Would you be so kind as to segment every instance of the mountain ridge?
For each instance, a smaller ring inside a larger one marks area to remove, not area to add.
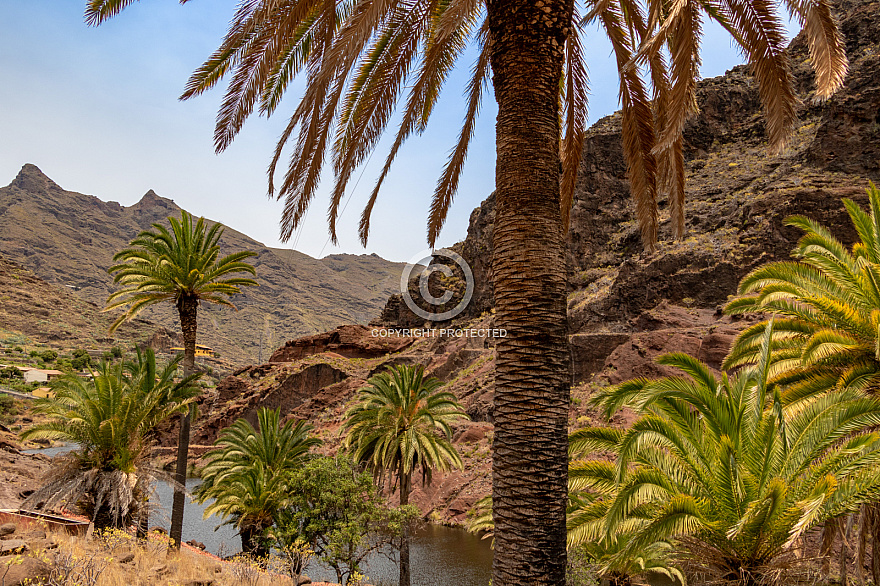
[[[253,250],[258,256],[253,261],[261,287],[249,288],[232,299],[239,312],[203,305],[200,311],[199,340],[239,364],[260,361],[260,344],[265,355],[285,340],[323,331],[347,323],[366,323],[378,313],[388,296],[396,290],[403,264],[391,262],[374,255],[331,255],[319,260],[294,250],[273,248],[227,226],[221,239],[221,255],[240,250]],[[103,306],[114,285],[107,269],[113,264],[112,257],[140,232],[181,212],[179,205],[149,189],[138,202],[128,206],[64,189],[32,163],[26,163],[9,185],[0,189],[0,253],[31,270],[47,282],[67,286],[87,301]],[[145,311],[142,317],[170,329],[178,330],[176,313],[172,307],[160,305]]]

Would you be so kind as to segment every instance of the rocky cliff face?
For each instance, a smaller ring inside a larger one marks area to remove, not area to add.
[[[265,359],[279,343],[290,338],[314,333],[346,323],[365,323],[374,316],[391,293],[397,290],[402,264],[389,262],[374,255],[332,255],[319,260],[292,250],[272,249],[227,227],[221,240],[222,254],[250,249],[259,255],[252,262],[257,270],[258,287],[248,288],[233,300],[239,312],[203,304],[199,314],[199,343],[214,347],[225,360],[238,365]],[[9,186],[0,189],[0,254],[28,268],[45,281],[71,289],[83,300],[102,307],[114,285],[107,270],[113,263],[111,258],[142,230],[149,229],[152,223],[167,223],[166,217],[180,214],[180,207],[149,190],[136,205],[127,207],[63,189],[33,165],[27,164]],[[169,305],[145,311],[143,316],[175,332],[179,330],[175,309]]]
[[[782,225],[787,215],[805,213],[829,226],[847,240],[854,236],[839,200],[844,196],[863,200],[866,183],[880,176],[880,6],[870,0],[848,0],[839,3],[838,14],[846,40],[851,69],[844,87],[825,104],[813,103],[813,76],[803,35],[795,38],[789,49],[799,95],[799,122],[787,150],[776,156],[769,156],[757,87],[746,66],[739,66],[720,77],[701,81],[698,91],[699,115],[691,119],[684,133],[687,174],[687,236],[683,242],[671,242],[667,202],[661,198],[661,241],[657,254],[643,255],[630,194],[622,150],[619,112],[598,121],[587,133],[568,237],[569,284],[572,292],[571,331],[627,329],[625,321],[665,299],[676,302],[692,298],[700,307],[713,307],[734,292],[739,278],[759,263],[787,257],[799,233]],[[467,239],[455,247],[472,266],[478,288],[466,316],[475,317],[492,306],[491,267],[494,198],[490,196],[472,213]],[[383,315],[385,323],[412,324],[411,313],[391,311]],[[397,302],[393,297],[385,309]]]

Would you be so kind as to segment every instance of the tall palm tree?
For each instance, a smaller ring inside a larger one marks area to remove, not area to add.
[[[668,354],[657,362],[683,371],[688,376],[632,380],[606,392],[600,400],[608,415],[626,404],[641,413],[630,429],[588,428],[572,433],[572,449],[581,452],[601,450],[614,453],[615,459],[598,463],[580,473],[580,483],[601,493],[613,484],[615,492],[599,522],[592,524],[592,539],[623,532],[627,539],[619,554],[625,558],[659,541],[675,540],[686,562],[711,578],[746,585],[766,584],[794,569],[788,568],[801,535],[824,521],[854,510],[880,495],[880,437],[869,429],[880,423],[880,400],[852,389],[834,390],[796,408],[783,407],[780,389],[770,381],[772,324],[766,327],[759,364],[718,380],[705,364],[685,354]]]
[[[420,467],[425,482],[430,482],[432,469],[449,470],[454,467],[461,467],[461,460],[451,441],[450,423],[456,419],[468,417],[451,393],[440,391],[441,383],[435,377],[425,378],[423,366],[396,366],[369,379],[368,385],[358,392],[356,403],[346,414],[343,428],[346,432],[344,446],[351,451],[355,460],[365,465],[378,477],[390,476],[398,483],[401,507],[408,504],[413,472]],[[410,586],[410,574],[408,529],[404,525],[400,555],[400,586]]]
[[[151,432],[161,423],[176,413],[187,412],[198,396],[196,381],[200,375],[185,376],[179,383],[173,380],[182,358],[177,358],[161,369],[157,368],[153,350],[137,353],[137,362],[103,363],[91,381],[70,373],[51,383],[55,396],[35,401],[34,411],[48,417],[48,421],[36,425],[22,434],[25,439],[55,439],[78,444],[79,448],[70,454],[63,465],[50,472],[46,484],[27,499],[29,503],[44,501],[50,507],[67,503],[81,507],[97,526],[127,527],[140,514],[146,513],[141,508],[151,490],[153,479],[163,474],[143,464],[151,443]]]
[[[781,149],[794,122],[796,100],[785,45],[784,28],[773,4],[758,0],[680,1],[592,0],[576,6],[574,0],[449,0],[289,0],[254,0],[240,3],[221,46],[191,77],[182,97],[196,97],[230,74],[232,78],[218,115],[214,143],[219,152],[228,147],[253,110],[272,116],[295,75],[308,75],[305,93],[279,140],[269,168],[270,194],[274,194],[274,174],[288,144],[294,144],[278,195],[286,200],[281,233],[287,240],[302,221],[314,196],[329,147],[336,179],[329,209],[329,229],[334,242],[341,203],[353,171],[370,157],[398,102],[405,102],[404,113],[384,167],[361,216],[360,237],[365,243],[377,194],[404,140],[425,129],[446,79],[469,43],[477,44],[463,128],[435,190],[428,221],[428,242],[435,244],[455,194],[483,96],[490,80],[498,106],[496,129],[496,205],[493,270],[497,325],[509,333],[497,346],[493,463],[493,498],[497,528],[493,583],[499,586],[522,583],[557,584],[564,582],[567,424],[569,393],[564,240],[585,131],[588,82],[581,38],[588,23],[597,22],[611,39],[620,75],[624,151],[645,248],[652,250],[657,236],[657,193],[669,195],[676,237],[684,233],[684,173],[681,134],[686,120],[695,110],[703,14],[727,27],[749,60],[758,79],[772,148]],[[826,98],[840,86],[847,68],[844,45],[826,0],[787,0],[786,6],[804,25],[816,74],[816,98]],[[96,25],[119,13],[134,0],[87,0],[86,21]],[[667,68],[663,48],[673,58]]]
[[[880,388],[880,236],[880,191],[872,184],[868,190],[869,211],[862,210],[853,200],[844,199],[843,203],[860,238],[849,251],[830,231],[814,221],[802,216],[789,217],[785,224],[802,229],[804,234],[793,253],[794,261],[768,263],[758,268],[742,279],[739,288],[740,296],[728,304],[725,310],[728,314],[759,313],[774,313],[773,365],[773,382],[786,385],[783,402],[795,402],[834,388],[856,388],[872,392]],[[748,328],[739,335],[724,364],[727,369],[757,361],[765,320]]]
[[[227,298],[240,293],[240,287],[258,285],[253,279],[228,276],[242,271],[255,275],[255,268],[242,260],[257,255],[250,251],[243,251],[220,257],[219,241],[225,228],[216,222],[210,229],[206,229],[204,217],[195,221],[192,215],[182,209],[180,219],[169,217],[170,231],[160,223],[153,224],[153,230],[143,231],[124,249],[114,256],[114,261],[119,263],[107,269],[114,275],[114,281],[120,288],[109,296],[105,311],[124,306],[128,309],[110,326],[112,331],[147,307],[158,303],[173,302],[177,308],[184,341],[183,376],[189,376],[194,371],[198,306],[203,302],[235,307]],[[175,547],[179,547],[182,533],[186,472],[191,420],[191,414],[187,412],[181,414],[171,525],[170,535]]]
[[[308,436],[313,427],[303,421],[289,421],[282,426],[279,422],[280,411],[262,408],[257,412],[258,430],[243,418],[221,432],[215,444],[216,448],[205,455],[208,461],[202,471],[202,483],[194,493],[200,503],[214,499],[204,512],[205,517],[218,513],[226,522],[234,525],[240,532],[243,551],[259,556],[267,555],[268,551],[262,539],[266,530],[274,524],[277,513],[287,500],[290,473],[306,459],[310,449],[323,444],[320,439]]]

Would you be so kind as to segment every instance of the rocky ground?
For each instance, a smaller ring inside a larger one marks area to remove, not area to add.
[[[75,536],[48,531],[36,524],[25,525],[20,522],[5,522],[0,527],[0,584],[7,586],[26,586],[40,584],[74,584],[105,586],[290,586],[296,586],[292,579],[275,573],[262,572],[250,565],[234,561],[226,562],[186,547],[177,552],[169,552],[167,539],[160,533],[152,533],[147,541],[136,540],[130,535],[117,531],[102,534],[97,531],[93,537]]]

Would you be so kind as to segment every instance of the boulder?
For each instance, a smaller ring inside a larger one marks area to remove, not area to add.
[[[0,577],[4,580],[3,584],[6,586],[21,586],[46,583],[44,582],[50,577],[51,568],[48,564],[38,559],[30,557],[14,556],[0,557]]]
[[[23,540],[19,539],[7,539],[9,540],[0,541],[0,556],[14,555],[26,552],[29,548],[27,543]]]

